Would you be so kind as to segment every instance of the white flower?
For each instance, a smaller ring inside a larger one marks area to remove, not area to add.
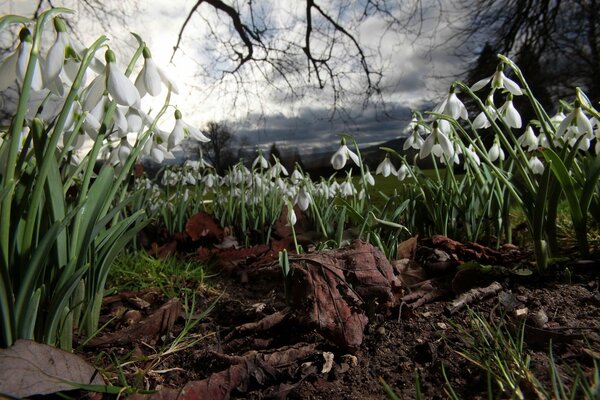
[[[473,122],[473,129],[484,129],[490,127],[491,125],[490,121],[484,112],[482,110],[476,117]],[[485,109],[494,121],[497,117],[497,112],[494,106],[493,101],[493,95],[490,94],[486,100]]]
[[[117,150],[118,152],[118,159],[121,166],[123,166],[126,162],[130,154],[131,154],[132,148],[128,141],[126,137],[125,137],[123,138],[122,138]]]
[[[349,179],[345,181],[340,185],[340,195],[344,197],[352,196],[353,195],[357,193],[356,189],[352,183],[353,182]]]
[[[288,224],[292,226],[296,224],[297,220],[297,218],[292,205],[288,202],[287,206],[288,214]]]
[[[528,149],[526,150],[531,152],[531,151],[535,150],[538,146],[538,138],[535,134],[532,127],[529,124],[526,128],[524,133],[517,139],[517,143],[523,147]]]
[[[408,136],[404,143],[403,148],[403,150],[408,150],[406,149],[412,148],[418,150],[421,148],[425,140],[421,137],[418,129],[414,129],[410,136]]]
[[[107,83],[107,88],[109,93],[112,97],[119,105],[132,106],[140,102],[140,95],[135,86],[116,65],[116,58],[113,51],[109,49],[106,52],[105,56],[107,63],[106,67]]]
[[[259,154],[253,162],[252,165],[253,170],[258,164],[261,169],[267,169],[269,166],[269,164],[262,154],[262,152],[259,152]]]
[[[488,157],[491,162],[495,162],[499,158],[502,162],[505,158],[505,155],[502,149],[499,144],[499,143],[496,137],[492,146],[489,150],[488,153]]]
[[[295,199],[295,204],[297,204],[302,211],[306,211],[312,201],[312,199],[310,195],[305,189],[306,188],[301,188],[298,193]]]
[[[466,120],[468,117],[468,112],[466,108],[462,102],[458,98],[454,92],[454,88],[452,86],[448,95],[433,111],[437,113],[444,114],[448,115],[455,119],[461,118]]]
[[[183,122],[181,118],[176,118],[175,124],[173,129],[169,136],[168,141],[168,150],[170,151],[179,146],[184,139],[185,139],[185,135]]]
[[[544,168],[545,168],[542,162],[535,156],[534,156],[529,159],[528,164],[530,168],[534,174],[541,174],[544,172]]]
[[[380,174],[384,176],[384,177],[388,177],[391,174],[395,176],[397,176],[398,173],[396,169],[391,162],[388,155],[386,155],[384,159],[378,166],[376,170],[376,174]]]
[[[16,81],[22,86],[29,62],[32,45],[32,37],[30,31],[26,28],[22,28],[19,34],[20,43],[16,50],[3,60],[0,66],[0,91],[4,90]],[[43,83],[42,74],[39,61],[35,61],[33,77],[31,84],[31,89],[38,91],[43,89]]]
[[[583,112],[580,106],[578,104],[560,123],[556,132],[556,137],[561,138],[568,142],[573,139],[577,139],[584,134],[589,139],[593,139],[593,130],[591,122]]]
[[[447,134],[443,131],[442,126],[447,126],[440,121],[433,121],[433,128],[431,133],[425,140],[419,152],[419,157],[422,159],[433,153],[433,155],[439,158],[446,157],[449,159],[453,159],[455,151],[454,147]]]
[[[504,117],[504,119],[509,127],[516,128],[521,128],[522,124],[521,116],[516,109],[513,104],[512,95],[509,95],[506,102],[502,106],[499,110],[500,114]]]
[[[184,121],[184,123],[183,121],[185,131],[188,133],[191,138],[197,141],[202,142],[210,142],[210,138],[209,138],[203,134],[200,130],[190,125]]]
[[[365,174],[365,180],[369,185],[374,186],[375,184],[375,180],[374,178],[367,167]]]
[[[47,85],[58,77],[63,68],[65,60],[65,51],[69,43],[69,39],[63,22],[61,26],[59,18],[55,18],[54,23],[57,33],[56,40],[48,52],[44,66],[44,79]]]
[[[472,144],[470,144],[465,150],[464,155],[465,153],[465,158],[469,160],[479,166],[480,164],[480,159],[477,153],[473,148]],[[465,169],[466,167],[466,162],[465,164]]]
[[[297,169],[294,169],[291,175],[290,179],[292,183],[296,184],[302,180],[303,180],[304,177],[303,176]]]
[[[161,75],[154,61],[151,56],[150,50],[146,47],[143,48],[144,66],[136,78],[135,85],[138,90],[141,98],[147,93],[153,96],[158,96],[161,91]]]
[[[501,64],[493,75],[487,78],[481,80],[475,83],[471,88],[472,91],[477,91],[481,89],[487,85],[491,80],[491,87],[494,89],[505,89],[514,95],[522,95],[523,93],[518,84],[505,76],[503,72],[503,67]]]
[[[408,176],[409,172],[408,167],[403,163],[397,172],[397,176],[399,181],[402,181]]]
[[[333,154],[330,161],[334,169],[339,170],[345,167],[348,157],[358,166],[360,166],[360,161],[356,153],[350,150],[345,143],[345,139],[343,137],[340,148]]]
[[[279,160],[276,156],[272,154],[271,156],[275,159],[275,162],[271,167],[268,172],[269,177],[273,179],[277,178],[281,174],[285,176],[288,176],[289,174],[286,168],[281,164]]]

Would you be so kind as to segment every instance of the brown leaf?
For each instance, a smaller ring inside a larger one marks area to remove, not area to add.
[[[226,362],[237,362],[224,370],[212,374],[206,379],[188,382],[182,389],[164,389],[149,395],[136,394],[128,398],[134,400],[183,400],[200,399],[223,400],[230,398],[231,393],[235,391],[245,393],[250,383],[254,382],[262,386],[268,385],[278,381],[283,377],[289,376],[288,369],[290,365],[306,358],[314,353],[316,345],[312,344],[282,348],[268,354],[252,353],[242,357],[234,357],[222,355]]]
[[[398,260],[407,259],[414,260],[415,255],[417,246],[418,235],[417,235],[402,242],[398,244],[397,251],[397,256]]]
[[[222,238],[224,233],[222,229],[212,215],[210,215],[204,212],[200,212],[190,217],[186,224],[185,230],[192,240],[192,241],[196,241],[201,238],[218,239]]]
[[[43,344],[28,340],[17,340],[12,347],[0,351],[0,393],[18,398],[23,398],[37,395],[41,395],[76,389],[71,383],[87,385],[87,384],[100,385],[105,384],[101,377],[93,367],[81,358],[68,352]]]
[[[171,330],[177,318],[181,315],[182,309],[179,299],[174,298],[170,300],[153,313],[148,317],[121,330],[98,337],[93,339],[88,342],[87,346],[92,347],[96,347],[110,345],[124,345],[132,342],[144,340],[149,341],[155,341],[163,334]]]
[[[350,246],[340,250],[307,254],[289,258],[292,277],[292,306],[299,311],[301,322],[315,326],[322,335],[347,350],[355,351],[362,342],[364,328],[368,321],[366,314],[366,304],[378,304],[384,310],[395,304],[395,294],[401,290],[401,283],[394,275],[392,267],[383,254],[372,246],[356,240]]]

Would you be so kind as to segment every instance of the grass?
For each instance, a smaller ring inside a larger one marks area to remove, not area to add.
[[[464,326],[451,321],[450,324],[459,338],[459,343],[450,345],[456,353],[481,369],[487,376],[487,396],[490,400],[502,393],[502,398],[521,399],[535,398],[546,399],[573,399],[584,398],[595,399],[600,398],[600,363],[596,359],[591,377],[585,376],[579,365],[569,368],[557,364],[552,352],[552,342],[548,354],[549,364],[549,377],[538,376],[530,367],[531,355],[524,340],[525,325],[511,329],[505,316],[491,322],[470,309]],[[446,394],[453,399],[460,399],[446,379]]]
[[[179,297],[183,293],[191,293],[203,286],[207,277],[205,265],[194,261],[183,261],[173,256],[162,259],[153,258],[143,251],[139,251],[124,254],[117,259],[111,269],[108,280],[108,287],[113,291],[136,291],[151,287],[159,287],[168,298]]]

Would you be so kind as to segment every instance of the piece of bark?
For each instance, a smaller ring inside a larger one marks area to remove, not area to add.
[[[498,282],[494,282],[487,287],[479,288],[474,288],[462,294],[456,299],[453,301],[446,307],[450,314],[454,314],[475,301],[480,300],[498,293],[502,290],[502,286]]]

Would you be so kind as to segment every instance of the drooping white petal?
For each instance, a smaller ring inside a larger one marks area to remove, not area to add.
[[[84,110],[89,111],[95,108],[98,104],[102,98],[103,94],[106,89],[105,82],[105,77],[102,75],[100,75],[95,78],[85,90],[83,97],[84,98],[83,107]]]
[[[583,112],[580,107],[577,107],[575,111],[575,117],[577,121],[577,126],[580,135],[587,134],[591,134],[593,133],[593,129],[589,119],[588,118]]]
[[[514,95],[522,95],[523,93],[521,89],[517,83],[510,79],[505,76],[503,76],[503,82],[504,88],[505,88],[511,93]]]
[[[165,84],[168,88],[169,87],[174,94],[179,94],[178,84],[177,83],[170,75],[170,74],[160,67],[157,66],[158,72],[160,75],[162,80]]]
[[[189,125],[190,124],[185,124],[185,126],[191,138],[192,138],[200,142],[210,142],[210,139],[207,137],[198,129]]]
[[[352,161],[358,166],[360,166],[360,160],[358,156],[358,155],[348,148],[347,149],[347,154]]]
[[[44,77],[46,84],[47,84],[57,78],[63,68],[65,57],[65,50],[68,39],[66,32],[58,32],[57,35],[56,40],[50,49],[47,55],[44,66]]]
[[[398,172],[397,176],[400,181],[403,181],[407,176],[409,172],[407,166],[404,164],[402,164],[400,168],[399,168],[397,172]]]
[[[181,119],[176,119],[174,128],[168,138],[168,150],[171,151],[176,147],[184,140],[185,136],[183,122]]]
[[[161,77],[158,71],[158,69],[153,59],[151,58],[145,58],[145,64],[143,70],[143,78],[146,90],[152,96],[158,96],[161,91]]]
[[[514,106],[513,102],[509,100],[505,103],[501,109],[504,116],[506,122],[510,127],[515,128],[521,128],[522,124],[521,116],[520,115]]]
[[[471,86],[471,90],[474,91],[474,92],[479,90],[486,86],[491,80],[491,77],[487,77],[489,78],[485,78],[477,82]]]
[[[140,132],[143,126],[143,121],[141,116],[135,109],[131,108],[130,108],[126,116],[129,129],[130,132]]]
[[[138,91],[135,86],[112,61],[107,64],[107,71],[108,77],[107,88],[109,93],[117,103],[117,104],[127,106],[132,106],[140,101],[140,96]]]
[[[419,158],[423,159],[424,158],[428,156],[430,154],[435,143],[435,136],[433,132],[425,139],[425,140],[419,151]]]
[[[32,45],[30,42],[24,41],[19,47],[19,55],[17,60],[16,71],[17,79],[20,84],[22,84],[24,80],[29,62],[30,57],[30,53]],[[31,88],[34,90],[39,91],[43,89],[43,79],[40,66],[39,60],[36,60],[34,67],[34,71],[31,83]]]
[[[16,71],[18,55],[17,51],[12,53],[0,63],[0,91],[3,91],[15,82],[17,78]]]

